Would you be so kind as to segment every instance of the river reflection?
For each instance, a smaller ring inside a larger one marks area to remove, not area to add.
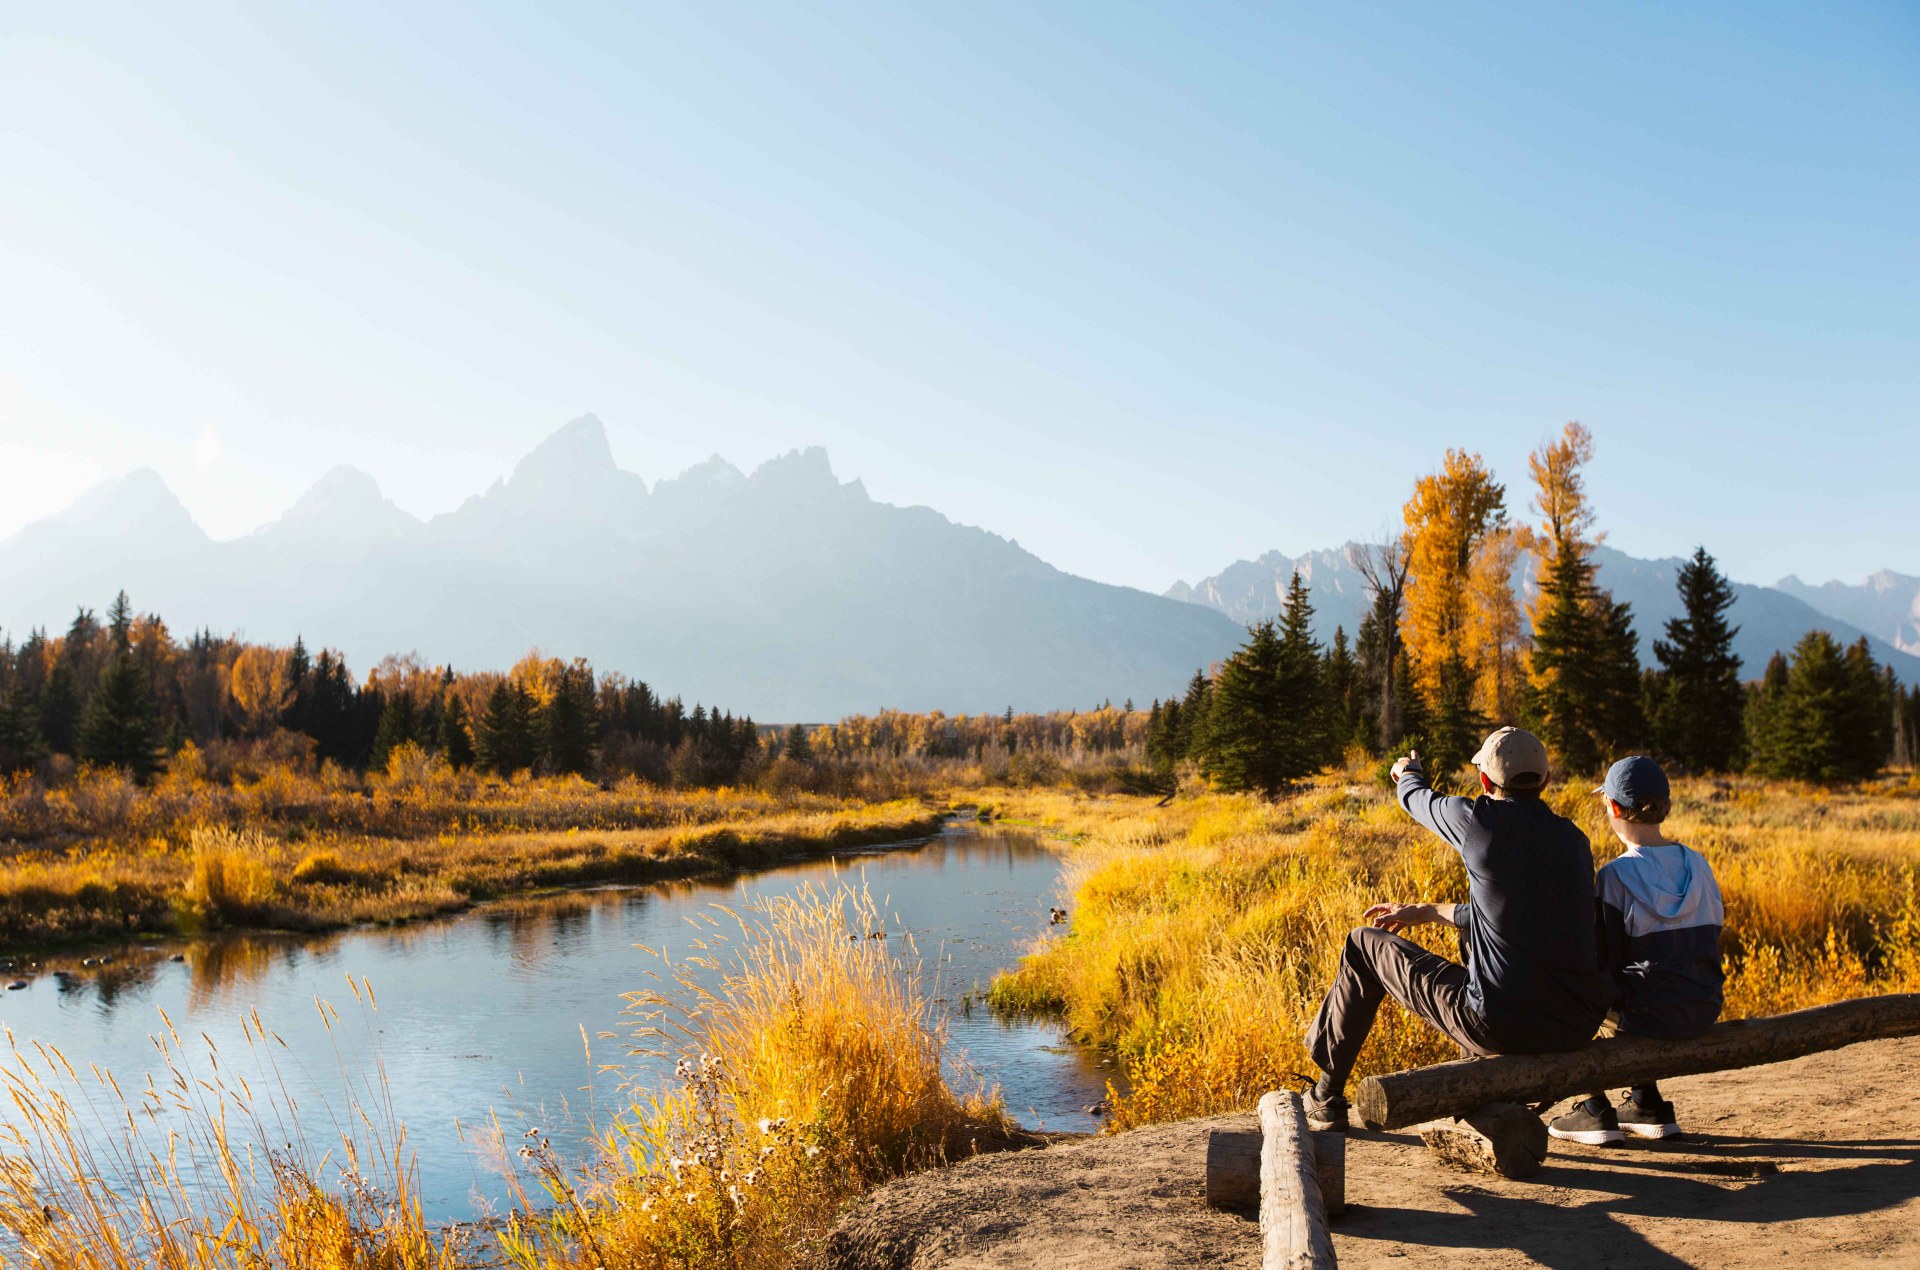
[[[792,893],[807,883],[864,882],[897,931],[912,934],[929,988],[952,1005],[952,1044],[1004,1092],[1008,1108],[1029,1125],[1082,1130],[1097,1127],[1083,1109],[1102,1096],[1104,1073],[1047,1022],[1001,1020],[960,1002],[1039,938],[1060,937],[1046,916],[1060,896],[1059,860],[1026,837],[957,826],[922,844],[792,864],[724,883],[674,882],[496,903],[450,919],[313,937],[252,935],[117,950],[105,965],[63,959],[27,972],[28,988],[0,994],[0,1019],[20,1041],[56,1044],[81,1070],[94,1063],[129,1085],[158,1070],[151,1041],[163,1009],[184,1038],[201,1033],[226,1056],[245,1051],[241,1022],[254,1011],[285,1043],[278,1072],[313,1143],[326,1144],[346,1091],[383,1084],[418,1151],[423,1197],[435,1218],[464,1218],[504,1197],[480,1132],[497,1116],[514,1139],[524,1124],[543,1128],[557,1147],[576,1146],[628,1102],[607,1062],[622,1063],[639,1088],[659,1085],[667,1065],[625,1054],[633,1020],[623,1017],[622,993],[651,985],[660,961],[635,945],[666,950],[675,962],[691,954],[716,903],[743,913],[755,898]],[[379,1003],[364,1025],[353,1017],[348,978],[370,982]],[[329,1030],[315,999],[340,1005],[349,1017]]]

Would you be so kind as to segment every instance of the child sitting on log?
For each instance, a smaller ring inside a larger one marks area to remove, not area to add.
[[[1716,1022],[1724,1002],[1719,939],[1724,920],[1723,900],[1710,865],[1700,853],[1668,839],[1660,827],[1671,810],[1670,784],[1660,766],[1648,757],[1630,757],[1613,764],[1597,793],[1605,799],[1609,825],[1627,851],[1600,869],[1597,879],[1598,936],[1603,966],[1613,977],[1619,996],[1599,1033],[1677,1039],[1699,1035]],[[1627,1134],[1661,1140],[1681,1133],[1673,1106],[1652,1082],[1628,1091],[1616,1107],[1608,1104],[1605,1092],[1595,1093],[1549,1124],[1549,1133],[1556,1138],[1591,1145],[1622,1143]]]

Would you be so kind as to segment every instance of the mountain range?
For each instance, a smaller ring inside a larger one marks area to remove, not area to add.
[[[99,610],[120,589],[179,629],[239,630],[252,640],[339,648],[362,673],[386,653],[416,650],[427,660],[468,669],[505,668],[532,647],[645,679],[662,690],[773,722],[822,720],[885,707],[973,712],[1089,705],[1177,692],[1193,671],[1233,649],[1244,631],[1223,613],[1062,573],[1006,538],[954,523],[929,509],[873,502],[859,481],[840,482],[820,448],[787,453],[746,474],[717,457],[653,486],[616,466],[600,421],[588,415],[560,428],[485,492],[424,523],[393,505],[369,475],[345,466],[327,473],[277,520],[239,539],[216,542],[203,533],[158,475],[146,468],[92,490],[66,509],[0,541],[0,622],[17,636],[31,624],[63,629],[81,601]]]
[[[1291,558],[1275,551],[1163,596],[1068,575],[999,535],[954,523],[930,509],[874,502],[858,480],[841,482],[822,449],[791,451],[746,474],[717,456],[654,486],[615,465],[602,424],[590,414],[561,427],[484,492],[424,522],[391,503],[370,475],[348,466],[330,470],[277,520],[233,541],[209,539],[156,472],[144,468],[90,490],[67,508],[0,540],[0,624],[16,636],[32,625],[63,629],[81,602],[99,609],[120,589],[180,630],[239,631],[252,640],[339,648],[361,672],[392,651],[469,669],[504,668],[533,647],[627,673],[692,701],[718,702],[765,722],[814,721],[885,707],[975,712],[1052,708],[1167,696],[1243,640],[1245,623],[1274,614],[1295,566],[1311,585],[1319,634],[1356,630],[1367,599],[1349,546]],[[1755,677],[1769,655],[1817,625],[1850,642],[1866,628],[1878,656],[1909,682],[1920,681],[1920,582],[1885,572],[1861,587],[1736,584],[1737,650]],[[1680,560],[1642,561],[1601,547],[1600,581],[1633,604],[1644,652],[1677,606],[1673,582]]]
[[[1920,682],[1920,579],[1882,571],[1858,586],[1832,582],[1813,588],[1790,576],[1776,587],[1730,582],[1736,598],[1728,618],[1739,627],[1733,643],[1747,678],[1757,678],[1774,650],[1789,650],[1809,629],[1826,629],[1846,644],[1866,635],[1877,660],[1892,667],[1905,683]],[[1297,568],[1310,589],[1316,636],[1328,641],[1339,626],[1354,636],[1369,604],[1363,580],[1353,562],[1358,546],[1349,545],[1292,557],[1276,551],[1238,562],[1196,584],[1176,583],[1165,596],[1214,609],[1243,624],[1280,614],[1291,573]],[[1675,582],[1684,559],[1639,559],[1602,544],[1595,549],[1598,584],[1632,605],[1643,664],[1653,664],[1652,642],[1663,635],[1665,622],[1682,612]],[[1536,590],[1534,560],[1523,552],[1512,581],[1524,603]]]

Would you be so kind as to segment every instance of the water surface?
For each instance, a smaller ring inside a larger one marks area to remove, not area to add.
[[[318,936],[245,936],[121,950],[104,967],[49,961],[22,990],[0,993],[0,1019],[19,1041],[56,1044],[83,1074],[90,1063],[111,1071],[126,1090],[163,1075],[152,1041],[163,1009],[204,1075],[210,1043],[226,1068],[260,1080],[241,1027],[252,1011],[287,1044],[274,1050],[278,1081],[296,1098],[299,1127],[319,1147],[332,1142],[346,1091],[384,1088],[418,1155],[423,1196],[431,1217],[457,1220],[504,1207],[504,1190],[479,1133],[497,1116],[512,1148],[526,1126],[542,1129],[566,1153],[626,1104],[619,1074],[596,1069],[618,1060],[641,1087],[667,1081],[669,1064],[628,1056],[622,1038],[634,1029],[621,994],[648,986],[661,961],[635,947],[663,948],[677,961],[707,932],[690,919],[815,884],[863,883],[888,911],[894,950],[917,947],[925,978],[951,1010],[953,1045],[1003,1090],[1008,1108],[1029,1126],[1078,1131],[1097,1127],[1085,1109],[1102,1096],[1106,1071],[1047,1021],[998,1019],[963,1000],[1040,938],[1058,937],[1047,912],[1060,898],[1060,860],[1025,835],[955,825],[926,842],[799,862],[731,880],[603,889],[487,905],[449,919]],[[348,978],[371,983],[379,1009],[362,1011],[347,988]],[[331,1030],[323,1024],[316,998],[341,1011]]]

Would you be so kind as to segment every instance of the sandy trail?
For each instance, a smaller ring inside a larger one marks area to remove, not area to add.
[[[1452,1171],[1433,1163],[1413,1134],[1354,1131],[1348,1154],[1349,1213],[1332,1226],[1342,1267],[1472,1264],[1477,1270],[1515,1266],[1586,1267],[1920,1266],[1920,1038],[1870,1043],[1781,1064],[1664,1083],[1690,1136],[1678,1142],[1593,1149],[1556,1143],[1544,1171],[1526,1182]],[[881,1188],[837,1226],[829,1262],[839,1270],[1013,1267],[1102,1270],[1259,1266],[1258,1229],[1249,1216],[1208,1211],[1202,1199],[1203,1137],[1214,1124],[1251,1125],[1251,1116],[1192,1121],[976,1160]]]

